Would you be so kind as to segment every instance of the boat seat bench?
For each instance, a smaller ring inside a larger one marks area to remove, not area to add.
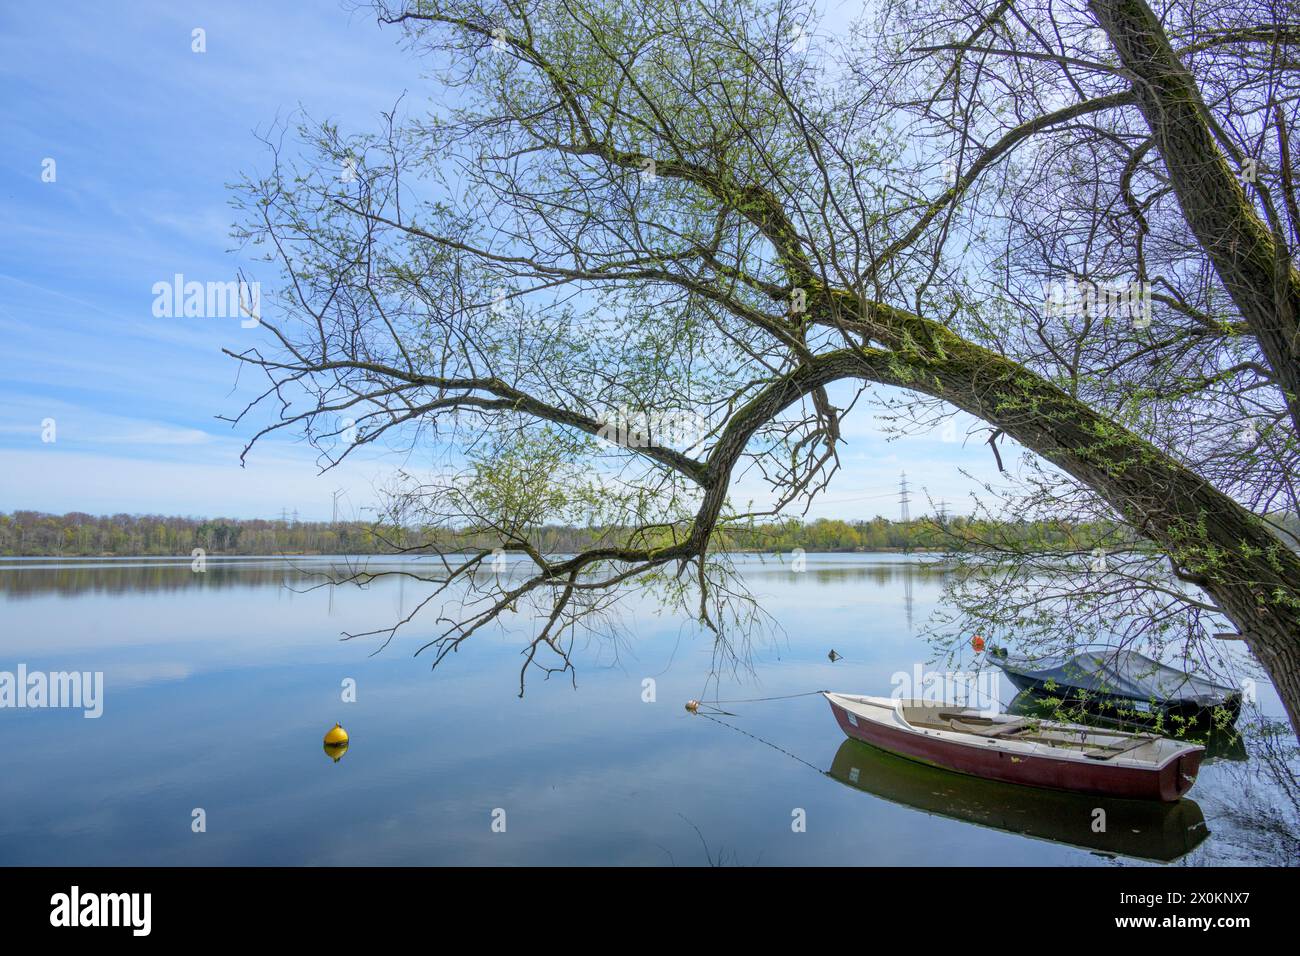
[[[1027,722],[1023,720],[1010,721],[999,723],[992,723],[988,726],[980,727],[968,725],[962,720],[954,718],[949,721],[950,726],[955,730],[976,736],[989,737],[1008,736],[1026,729]]]
[[[937,715],[952,730],[973,736],[989,738],[1008,737],[1025,733],[1031,729],[1029,720],[1022,718],[1009,721],[997,721],[989,717],[953,711],[942,711]],[[1095,760],[1108,760],[1138,748],[1150,742],[1150,735],[1120,734],[1132,739],[1109,745],[1100,745],[1081,751],[1083,755]],[[1046,743],[1053,746],[1068,745],[1069,741],[1054,737],[1032,735],[1032,741]]]
[[[1085,756],[1097,760],[1107,760],[1143,746],[1151,741],[1147,739],[1135,739],[1124,745],[1103,746],[1083,752]]]

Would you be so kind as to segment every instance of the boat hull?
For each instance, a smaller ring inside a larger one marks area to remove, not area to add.
[[[1003,782],[1119,798],[1170,801],[1177,800],[1190,789],[1199,769],[1202,753],[1200,749],[1192,749],[1160,768],[1140,768],[1097,761],[1085,762],[1042,755],[1016,754],[991,746],[973,746],[856,717],[851,721],[849,711],[832,699],[827,698],[837,721],[845,735],[895,754],[948,770]]]

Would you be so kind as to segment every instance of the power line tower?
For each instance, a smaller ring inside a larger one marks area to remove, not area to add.
[[[899,496],[899,500],[901,508],[901,519],[904,524],[910,521],[910,493],[905,471],[901,475]]]
[[[342,489],[338,489],[333,492],[332,509],[332,516],[331,525],[337,525],[338,521],[338,505],[339,497],[344,493]]]
[[[948,513],[946,500],[941,499],[938,503],[936,508],[938,520],[941,525],[946,527],[948,522]]]

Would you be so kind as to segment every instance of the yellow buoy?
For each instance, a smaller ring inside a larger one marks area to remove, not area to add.
[[[328,731],[324,738],[324,743],[328,745],[346,744],[349,740],[349,736],[339,723],[336,723],[333,728]]]
[[[687,701],[684,708],[689,712],[694,713],[698,713],[699,701],[691,699]]]

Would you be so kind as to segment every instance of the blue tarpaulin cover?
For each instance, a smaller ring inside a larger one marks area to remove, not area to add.
[[[1016,675],[1038,683],[1054,682],[1061,690],[1072,689],[1133,700],[1163,703],[1187,703],[1206,708],[1218,706],[1239,693],[1235,688],[1224,686],[1160,663],[1134,651],[1122,650],[1089,651],[1069,657],[1030,659],[993,656],[993,661],[1010,675]]]

